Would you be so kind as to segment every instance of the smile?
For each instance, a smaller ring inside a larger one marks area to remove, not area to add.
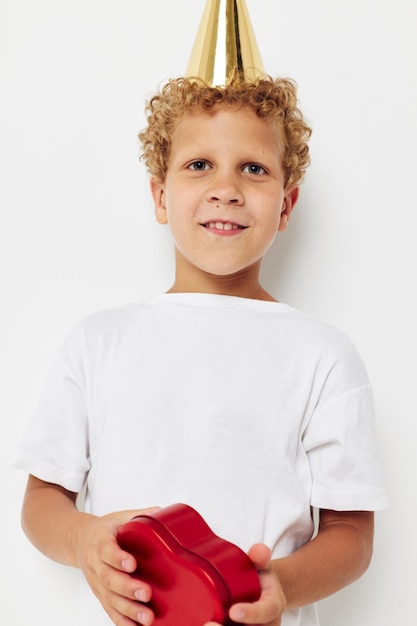
[[[238,230],[246,228],[246,227],[235,223],[227,222],[215,221],[211,221],[213,222],[208,222],[204,224],[202,224],[205,228],[219,230],[229,231],[234,230]]]

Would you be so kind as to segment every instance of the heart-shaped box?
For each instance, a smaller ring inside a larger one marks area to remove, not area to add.
[[[152,587],[152,598],[149,604],[155,615],[154,626],[204,626],[205,622],[214,621],[224,625],[237,625],[228,618],[229,608],[237,602],[253,602],[260,597],[259,576],[251,560],[239,547],[215,535],[199,513],[186,504],[175,504],[150,514],[140,515],[120,527],[117,539],[120,546],[135,557],[138,569],[131,575]]]

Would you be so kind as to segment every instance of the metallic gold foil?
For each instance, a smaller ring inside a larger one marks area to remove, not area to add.
[[[241,81],[253,82],[257,78],[265,74],[263,65],[246,5],[245,0],[207,0],[186,72],[186,76],[201,78],[210,85],[215,86],[225,85],[233,81]]]

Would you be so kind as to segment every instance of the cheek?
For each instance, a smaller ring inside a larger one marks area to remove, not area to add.
[[[197,220],[198,209],[201,203],[201,198],[194,190],[186,190],[176,187],[175,189],[171,189],[166,198],[166,205],[168,220],[168,222],[176,224],[185,229],[186,229]]]
[[[180,204],[178,205],[170,206],[167,211],[167,222],[174,243],[180,248],[192,239],[193,235],[191,227],[191,221],[189,216],[187,216],[187,210]]]
[[[277,204],[276,199],[275,201],[271,200],[270,209],[268,212],[268,215],[265,215],[265,224],[267,225],[267,229],[272,232],[273,231],[277,231],[279,227],[281,219],[281,204]]]

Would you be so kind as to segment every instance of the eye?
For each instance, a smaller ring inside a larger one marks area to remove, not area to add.
[[[210,166],[208,162],[204,160],[197,160],[195,161],[194,161],[188,165],[188,169],[189,169],[193,171],[201,172],[210,169]]]
[[[243,167],[243,172],[248,173],[254,175],[262,175],[267,173],[264,167],[256,163],[249,163]]]

